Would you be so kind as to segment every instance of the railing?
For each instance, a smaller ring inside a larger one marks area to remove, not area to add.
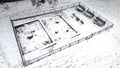
[[[23,64],[26,66],[31,64],[37,61],[49,56],[56,53],[61,51],[74,45],[86,40],[88,40],[94,36],[101,33],[102,32],[107,30],[113,27],[113,24],[111,23],[107,20],[104,19],[106,18],[104,18],[90,9],[86,7],[86,6],[79,2],[80,3],[77,3],[66,5],[59,7],[52,8],[50,9],[46,9],[42,11],[37,10],[39,11],[34,11],[32,10],[28,12],[22,12],[22,14],[16,14],[11,17],[11,21],[14,21],[23,19],[30,18],[34,17],[48,14],[53,13],[58,13],[66,9],[74,7],[80,4],[81,5],[85,7],[86,8],[85,11],[88,10],[89,10],[93,12],[95,16],[92,18],[91,17],[92,21],[95,17],[99,17],[103,19],[108,23],[110,24],[104,27],[104,28],[89,35],[85,37],[81,38],[78,39],[73,41],[58,48],[57,48],[56,47],[55,45],[51,45],[50,47],[54,47],[53,48],[53,50],[40,56],[28,61],[27,62],[24,58],[24,54],[22,54],[22,51],[21,54],[23,60]],[[18,45],[20,48],[19,47],[20,51],[21,51],[21,47],[19,46],[20,44],[17,40],[18,44]],[[54,49],[54,48],[56,48],[56,49]],[[83,13],[84,15],[84,12]],[[14,29],[14,26],[13,27]]]

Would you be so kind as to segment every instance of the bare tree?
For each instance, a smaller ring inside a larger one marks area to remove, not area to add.
[[[37,7],[45,3],[45,0],[31,0],[33,6],[37,6]]]
[[[35,6],[36,4],[36,0],[31,0],[32,5]]]

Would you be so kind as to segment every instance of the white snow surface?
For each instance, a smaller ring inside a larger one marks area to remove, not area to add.
[[[33,7],[31,7],[30,3],[28,0],[27,1],[19,3],[12,3],[14,4],[8,3],[8,5],[12,6],[10,9],[6,10],[6,9],[0,7],[0,46],[0,68],[120,68],[120,22],[120,13],[119,15],[120,10],[119,8],[120,4],[120,0],[84,0],[80,0],[83,4],[87,5],[87,6],[95,11],[113,23],[114,23],[114,27],[113,28],[98,35],[97,35],[90,39],[86,41],[84,41],[76,45],[66,49],[53,55],[39,61],[33,64],[26,67],[23,66],[22,63],[19,51],[13,31],[10,20],[9,21],[9,16],[13,14],[18,12],[23,11],[27,12],[27,10],[32,9],[43,9],[42,6],[38,7],[39,8]],[[69,1],[67,0],[65,2],[61,2],[59,3],[64,3]],[[26,6],[21,6],[21,5],[25,5]],[[12,5],[17,5],[15,6]],[[28,1],[28,3],[26,2]]]

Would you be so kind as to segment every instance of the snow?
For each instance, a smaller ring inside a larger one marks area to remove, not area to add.
[[[16,29],[17,33],[16,31],[17,34],[23,49],[24,53],[27,53],[39,48],[43,48],[43,46],[49,44],[44,41],[46,41],[50,42],[49,45],[52,41],[51,42],[49,38],[40,24],[39,21],[33,21],[35,22],[31,22],[27,24],[25,24],[20,27],[19,26],[17,27],[16,25]]]
[[[45,26],[49,31],[52,36],[53,38],[54,36],[54,41],[57,41],[68,38],[68,37],[72,37],[76,34],[75,31],[70,28],[63,19],[58,16],[54,16],[56,17],[51,17],[45,20],[42,20],[46,22],[46,25]],[[70,30],[67,32],[65,31]],[[55,22],[60,22],[58,23]],[[54,26],[54,27],[53,28],[53,26]]]
[[[120,66],[120,58],[119,60],[120,54],[120,38],[119,34],[120,34],[119,30],[120,30],[119,26],[120,18],[119,20],[120,16],[119,14],[120,10],[118,9],[119,7],[119,0],[111,1],[113,0],[104,1],[106,0],[96,1],[97,0],[90,1],[86,0],[88,1],[82,1],[83,3],[91,8],[104,17],[109,20],[113,23],[115,24],[113,28],[114,29],[109,30],[106,32],[104,32],[99,35],[97,35],[87,41],[82,42],[76,45],[66,49],[53,55],[41,60],[41,61],[35,63],[25,68],[68,68],[88,68],[119,68]],[[7,11],[1,14],[0,31],[0,51],[2,54],[1,56],[0,54],[1,59],[2,59],[0,63],[0,68],[21,68],[22,66],[21,58],[19,54],[19,52],[14,35],[11,24],[9,21],[9,18],[5,17],[8,16],[11,14],[9,11]],[[1,65],[2,61],[3,63],[5,60],[5,63]],[[3,54],[6,58],[2,57]],[[9,38],[8,36],[9,33]],[[4,55],[3,53],[4,51]],[[14,60],[13,58],[14,56]],[[9,15],[6,15],[7,14]]]

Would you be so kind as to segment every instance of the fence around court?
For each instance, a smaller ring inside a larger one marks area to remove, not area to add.
[[[42,10],[29,10],[28,12],[24,12],[24,11],[20,13],[18,13],[14,15],[13,15],[10,17],[11,21],[11,22],[20,20],[34,17],[48,14],[53,13],[58,13],[66,9],[74,7],[78,5],[81,5],[85,7],[87,9],[84,11],[88,10],[92,11],[95,15],[95,17],[91,18],[92,20],[96,17],[99,17],[103,19],[107,24],[105,27],[100,30],[97,31],[85,37],[81,38],[79,38],[75,40],[70,41],[68,44],[62,45],[60,45],[62,46],[58,48],[56,45],[55,45],[48,46],[53,48],[52,51],[49,52],[39,56],[40,57],[37,57],[29,61],[26,61],[24,57],[24,55],[22,51],[22,46],[21,48],[20,43],[16,37],[16,39],[18,43],[18,45],[22,59],[24,66],[30,65],[31,64],[35,62],[51,55],[61,51],[74,45],[86,40],[88,40],[94,36],[101,33],[102,32],[108,30],[113,27],[114,24],[113,24],[106,19],[100,15],[98,14],[94,11],[82,4],[83,3],[77,2],[79,3],[70,4],[62,6],[52,8],[48,9],[45,9],[41,11]],[[15,32],[14,26],[13,23],[12,24],[14,31]],[[83,13],[84,15],[84,12]]]

